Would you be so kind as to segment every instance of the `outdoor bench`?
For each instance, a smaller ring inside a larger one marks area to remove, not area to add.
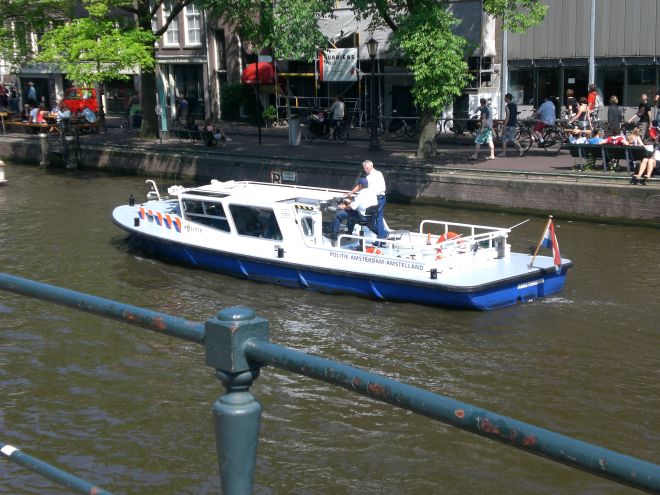
[[[571,156],[578,158],[577,168],[583,170],[584,163],[587,159],[602,160],[603,170],[607,171],[607,163],[612,160],[625,160],[630,169],[630,161],[639,161],[646,157],[650,157],[652,153],[643,146],[636,146],[583,144],[576,144],[566,143],[563,148],[569,150]]]

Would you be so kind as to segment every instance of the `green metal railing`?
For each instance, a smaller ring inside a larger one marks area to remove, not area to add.
[[[314,356],[270,343],[268,321],[257,316],[253,310],[245,307],[229,307],[204,323],[196,323],[157,312],[70,290],[0,273],[0,289],[43,300],[110,318],[168,335],[202,344],[205,348],[206,364],[214,368],[217,377],[224,385],[226,392],[213,405],[215,435],[222,491],[226,495],[252,493],[261,414],[261,407],[249,390],[262,366],[269,365],[327,382],[386,403],[405,409],[575,468],[651,493],[660,492],[660,466],[563,435],[520,421],[338,362]],[[0,442],[1,455],[81,493],[109,494]]]

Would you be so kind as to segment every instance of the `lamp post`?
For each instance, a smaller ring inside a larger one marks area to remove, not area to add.
[[[372,36],[366,43],[367,50],[371,61],[371,88],[370,90],[371,94],[370,98],[371,102],[370,109],[371,116],[370,123],[370,135],[369,150],[380,150],[380,148],[377,131],[377,118],[376,114],[377,110],[375,92],[375,60],[377,53],[378,43]]]

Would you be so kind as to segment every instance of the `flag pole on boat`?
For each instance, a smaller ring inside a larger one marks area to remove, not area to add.
[[[528,269],[531,269],[533,265],[535,259],[538,253],[542,243],[545,236],[545,234],[549,227],[551,222],[552,222],[553,216],[549,214],[549,217],[545,227],[544,230],[543,230],[532,259],[529,265],[528,264]]]
[[[508,228],[508,230],[513,230],[513,229],[518,227],[530,221],[530,219],[527,219],[513,226]]]

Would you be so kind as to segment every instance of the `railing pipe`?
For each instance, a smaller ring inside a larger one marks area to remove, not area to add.
[[[340,363],[289,349],[257,339],[249,339],[245,344],[245,353],[248,358],[264,365],[270,365],[330,383],[375,399],[452,425],[468,431],[623,484],[654,493],[660,492],[660,466],[581,441],[464,403]]]
[[[10,445],[0,442],[0,456],[4,457],[15,463],[52,480],[76,492],[87,495],[112,495],[112,493],[57,468],[45,462],[33,457]]]
[[[0,272],[0,289],[66,306],[71,308],[106,317],[148,329],[156,332],[191,341],[201,343],[204,339],[204,324],[190,321],[158,312],[79,292],[21,278]]]

